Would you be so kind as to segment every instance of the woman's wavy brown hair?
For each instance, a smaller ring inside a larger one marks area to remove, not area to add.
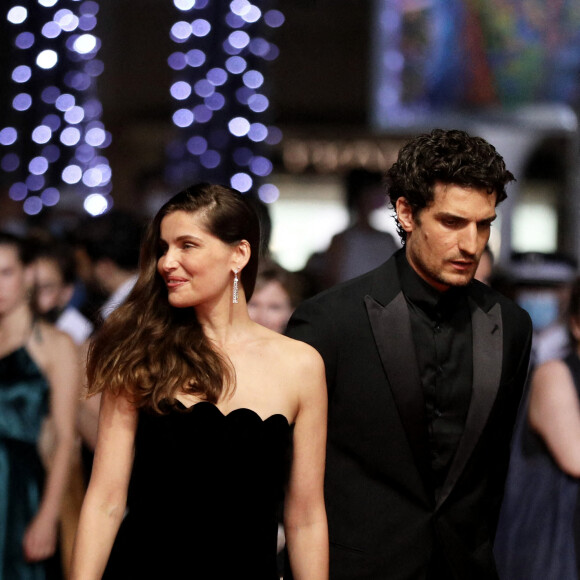
[[[139,278],[126,301],[111,314],[91,342],[87,359],[88,396],[108,389],[115,394],[122,393],[138,407],[148,407],[160,413],[166,402],[173,402],[178,391],[195,395],[210,402],[217,403],[221,395],[234,388],[234,373],[230,362],[219,353],[205,335],[197,319],[194,308],[174,308],[169,304],[166,285],[157,270],[157,262],[160,255],[160,225],[165,216],[178,211],[202,214],[208,231],[225,243],[234,245],[245,239],[250,243],[251,255],[248,263],[242,270],[240,280],[248,301],[252,295],[257,273],[260,236],[258,216],[245,196],[237,191],[224,186],[201,183],[188,188],[173,197],[161,208],[148,228],[141,250]]]

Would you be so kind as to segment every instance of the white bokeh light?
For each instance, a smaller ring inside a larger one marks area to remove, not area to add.
[[[58,60],[58,55],[55,51],[50,49],[46,49],[39,53],[36,60],[36,64],[41,68],[47,70],[53,68],[57,64]]]
[[[91,215],[96,216],[100,215],[106,212],[108,208],[108,202],[106,197],[101,194],[95,193],[96,194],[91,194],[86,197],[83,204],[85,211]]]

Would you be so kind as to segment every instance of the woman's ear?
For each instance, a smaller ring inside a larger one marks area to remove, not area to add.
[[[241,240],[238,244],[235,250],[234,255],[234,265],[237,269],[241,271],[245,267],[249,261],[251,254],[251,246],[247,240]]]
[[[415,223],[413,215],[413,210],[407,199],[403,197],[399,197],[396,202],[396,206],[395,207],[398,221],[405,232],[410,233],[414,228]]]

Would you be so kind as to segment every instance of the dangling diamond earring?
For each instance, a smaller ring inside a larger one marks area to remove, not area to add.
[[[239,284],[238,275],[238,271],[237,267],[234,271],[233,292],[233,296],[232,303],[237,305],[238,301],[238,290]]]

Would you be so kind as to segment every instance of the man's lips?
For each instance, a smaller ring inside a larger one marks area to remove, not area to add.
[[[475,266],[475,262],[470,260],[451,260],[450,262],[454,268],[458,269],[459,270],[465,270],[473,268]]]

